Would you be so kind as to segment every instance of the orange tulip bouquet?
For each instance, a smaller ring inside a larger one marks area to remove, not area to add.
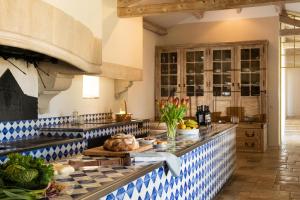
[[[183,118],[184,117],[187,110],[188,99],[181,99],[181,100],[177,97],[169,97],[167,101],[162,99],[159,103],[160,116],[160,120],[161,122],[165,122],[167,127],[167,135],[168,139],[174,140],[176,136],[176,129],[177,125]]]

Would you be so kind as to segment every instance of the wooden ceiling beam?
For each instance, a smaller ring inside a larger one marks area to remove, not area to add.
[[[167,35],[168,34],[167,29],[158,25],[154,23],[144,19],[143,22],[143,28],[150,31],[155,33],[161,36]]]
[[[202,11],[202,12],[214,10],[235,9],[239,8],[266,5],[284,3],[299,2],[299,0],[182,0],[179,2],[169,3],[151,4],[131,6],[132,7],[124,6],[118,6],[118,17],[134,17],[143,16],[173,12],[195,12]],[[126,1],[124,0],[117,0],[120,1]]]
[[[119,8],[120,7],[127,7],[137,3],[141,1],[142,0],[118,0],[117,4]]]
[[[290,17],[287,15],[280,15],[280,22],[283,23],[297,27],[300,27],[300,20],[295,19]]]
[[[196,11],[198,12],[195,11],[193,12],[192,13],[195,18],[200,20],[201,19],[204,17],[204,12],[202,11]]]
[[[295,28],[297,29],[284,29],[280,30],[280,36],[287,36],[300,35],[300,28]]]

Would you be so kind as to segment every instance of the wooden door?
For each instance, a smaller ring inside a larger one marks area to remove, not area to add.
[[[235,76],[234,75],[234,51],[233,47],[214,47],[216,48],[211,48],[210,52],[210,63],[212,70],[212,83],[208,84],[212,86],[213,106],[211,109],[214,112],[221,112],[221,116],[226,116],[228,107],[234,107],[234,100],[233,85]]]

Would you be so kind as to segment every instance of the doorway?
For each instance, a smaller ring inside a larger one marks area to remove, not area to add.
[[[299,26],[295,26],[300,23],[300,17],[293,14],[288,14],[287,18],[292,18],[294,23],[295,24],[281,22],[280,27],[281,27],[280,44],[280,61],[281,65],[280,70],[281,104],[280,102],[281,110],[281,142],[283,146],[300,144],[300,35],[293,35],[293,29],[297,33]],[[289,30],[287,35],[286,30]]]

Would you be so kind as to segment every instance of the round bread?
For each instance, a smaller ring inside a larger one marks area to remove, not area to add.
[[[139,148],[139,143],[133,135],[119,134],[117,134],[106,140],[103,146],[106,150],[118,152],[123,151],[131,151]]]

